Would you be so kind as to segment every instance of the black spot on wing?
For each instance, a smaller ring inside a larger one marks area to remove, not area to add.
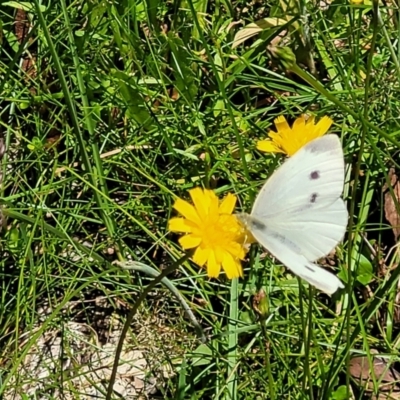
[[[316,170],[317,171],[312,171],[310,174],[310,178],[311,180],[315,180],[320,178],[320,172]]]
[[[317,193],[313,193],[310,198],[310,203],[315,203],[318,196],[318,195]]]
[[[307,265],[303,266],[308,270],[314,273],[315,271],[315,270]]]

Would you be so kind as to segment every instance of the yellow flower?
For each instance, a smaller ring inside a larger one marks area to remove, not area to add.
[[[212,190],[193,188],[189,193],[194,206],[178,197],[173,207],[185,218],[177,217],[169,219],[169,230],[186,234],[178,239],[180,244],[184,249],[194,249],[193,261],[200,266],[206,266],[209,277],[218,277],[222,267],[229,279],[242,276],[242,268],[240,260],[244,259],[245,254],[247,250],[245,246],[245,231],[235,215],[232,215],[236,202],[236,196],[229,194],[221,202]]]
[[[257,143],[257,149],[264,152],[277,152],[284,153],[290,156],[294,155],[299,149],[312,140],[325,134],[329,129],[333,122],[329,117],[325,116],[316,124],[313,117],[309,117],[308,119],[303,115],[295,120],[292,127],[290,127],[284,116],[280,116],[274,120],[274,122],[277,132],[270,131],[268,135],[271,140],[262,140]]]

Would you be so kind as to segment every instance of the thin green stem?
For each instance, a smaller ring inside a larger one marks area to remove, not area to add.
[[[81,71],[81,64],[77,52],[77,46],[74,39],[73,30],[69,18],[69,14],[64,0],[61,1],[61,2],[65,23],[67,27],[67,32],[70,45],[69,47],[71,52],[74,63],[80,95],[82,101],[85,124],[89,133],[90,137],[91,154],[95,163],[93,172],[96,173],[94,180],[98,185],[100,191],[104,193],[107,198],[108,196],[108,190],[104,176],[103,166],[98,145],[95,134],[95,129],[90,104],[87,95],[87,91]],[[111,213],[111,208],[109,202],[104,201],[104,197],[96,196],[96,201],[100,207],[100,211],[109,234],[113,239],[115,235],[115,227],[114,220],[110,217]],[[121,261],[122,258],[121,251],[121,244],[118,242],[117,254]],[[86,164],[92,165],[88,159]]]
[[[236,278],[231,280],[230,299],[230,307],[229,324],[228,331],[229,329],[228,344],[228,364],[227,373],[228,377],[227,381],[228,395],[226,398],[230,400],[237,400],[237,348],[238,342],[237,323],[239,316],[238,308],[239,308],[238,302],[239,298],[238,283],[238,279]]]
[[[200,37],[204,46],[207,56],[210,61],[210,65],[213,71],[213,76],[217,82],[219,91],[224,101],[227,108],[232,125],[235,135],[236,140],[239,148],[240,158],[242,163],[243,171],[245,178],[250,182],[250,176],[244,148],[243,143],[236,121],[232,108],[231,104],[226,93],[225,83],[223,81],[220,77],[220,73],[212,60],[214,59],[207,44],[207,41],[204,36],[202,27],[201,27],[197,17],[197,13],[194,7],[192,0],[186,2],[189,6],[193,16],[194,22],[198,31]]]
[[[87,255],[91,257],[96,261],[102,263],[106,261],[103,257],[92,251],[92,249],[87,247],[76,241],[71,239],[66,232],[61,231],[54,227],[43,221],[41,223],[41,227],[45,230],[53,235],[70,243],[76,250],[81,251]],[[4,208],[3,212],[7,217],[28,223],[34,226],[36,223],[36,219],[25,215],[9,208]],[[59,225],[60,229],[63,227]]]
[[[307,324],[307,328],[305,340],[305,353],[304,372],[308,382],[309,390],[309,399],[312,400],[314,399],[313,388],[313,380],[311,375],[310,366],[310,350],[312,338],[312,312],[313,306],[314,288],[309,284],[308,297],[308,301]]]
[[[180,303],[186,314],[189,319],[194,327],[199,338],[204,344],[207,340],[205,334],[201,326],[197,320],[191,309],[187,303],[186,300],[175,286],[169,279],[165,277],[160,282],[165,285],[177,299]],[[153,268],[147,265],[137,261],[129,261],[123,262],[116,263],[126,270],[132,270],[144,273],[154,278],[158,278],[159,272]]]
[[[71,94],[65,77],[64,70],[61,65],[58,54],[56,50],[51,36],[42,12],[38,0],[34,0],[37,16],[47,42],[48,46],[59,80],[64,96],[65,102],[70,115],[73,128],[77,140],[79,144],[79,148],[81,155],[82,161],[85,167],[85,171],[88,173],[89,179],[93,186],[97,187],[99,173],[94,170],[90,162],[90,158],[86,149],[87,143],[84,138],[79,123],[79,119],[76,110],[74,98]],[[114,230],[113,223],[107,212],[107,209],[104,209],[102,199],[98,192],[94,191],[94,197],[103,220],[111,237],[114,237]]]
[[[164,270],[150,283],[146,287],[139,296],[134,304],[127,317],[120,336],[117,347],[112,371],[110,378],[109,384],[107,390],[106,400],[111,400],[115,380],[119,364],[119,360],[125,338],[135,315],[139,308],[142,303],[153,288],[159,283],[168,275],[178,268],[191,257],[193,252],[188,252],[182,257]]]
[[[338,106],[341,110],[359,120],[367,127],[378,133],[381,136],[399,148],[400,148],[400,142],[394,139],[394,135],[390,135],[369,121],[362,115],[352,110],[351,108],[347,106],[334,95],[329,91],[318,81],[313,77],[307,73],[296,64],[291,65],[291,71],[295,73],[321,94],[333,103]]]
[[[347,324],[346,335],[347,339],[346,352],[346,366],[348,372],[346,375],[346,384],[347,396],[350,397],[350,379],[351,375],[349,372],[350,366],[351,330],[352,332],[351,315],[353,290],[352,277],[357,275],[357,266],[354,266],[354,272],[351,268],[354,259],[353,254],[353,243],[357,243],[358,229],[353,236],[354,217],[360,172],[360,167],[362,163],[362,158],[364,154],[365,138],[366,138],[367,128],[366,122],[368,117],[368,101],[372,71],[372,64],[378,31],[378,27],[377,8],[378,4],[374,0],[373,29],[373,33],[370,50],[368,58],[366,80],[365,85],[364,108],[364,114],[362,120],[362,131],[360,141],[360,148],[358,153],[358,157],[355,169],[354,182],[352,186],[352,190],[350,206],[348,230],[350,234],[350,238],[348,242],[348,265],[350,268],[347,275],[348,279],[347,292],[347,301],[346,318]]]

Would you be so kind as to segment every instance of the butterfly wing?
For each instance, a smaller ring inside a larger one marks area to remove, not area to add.
[[[342,282],[333,274],[309,261],[301,252],[302,249],[285,236],[269,228],[262,222],[249,215],[244,215],[242,218],[251,231],[254,237],[267,248],[270,253],[278,259],[296,275],[310,283],[317,288],[328,294],[332,294],[339,288],[343,288]]]
[[[344,162],[342,149],[338,137],[334,135],[326,135],[312,141],[299,150],[296,154],[285,162],[267,181],[261,190],[255,202],[251,215],[258,220],[263,222],[270,230],[286,238],[299,249],[299,253],[308,261],[313,261],[328,254],[344,236],[348,215],[344,202],[340,197],[343,189],[344,179]],[[270,250],[268,241],[259,241],[263,246]],[[283,262],[281,254],[274,254],[279,260]]]
[[[286,237],[298,246],[307,260],[314,261],[327,255],[343,238],[346,228],[348,216],[344,202],[339,198],[333,203],[321,209],[311,209],[297,214],[291,215],[289,221],[282,223],[275,219],[271,220],[269,224],[270,228],[278,232]]]

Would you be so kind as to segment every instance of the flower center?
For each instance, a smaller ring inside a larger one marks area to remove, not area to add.
[[[238,235],[238,225],[235,220],[233,216],[229,215],[222,215],[216,218],[211,218],[205,222],[201,234],[202,242],[205,247],[214,249],[218,247],[226,249],[235,240]]]

